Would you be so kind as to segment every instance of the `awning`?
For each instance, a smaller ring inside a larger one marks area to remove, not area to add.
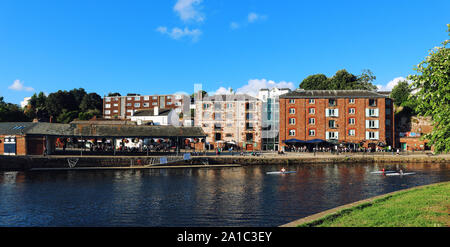
[[[314,140],[309,140],[305,142],[307,143],[323,143],[327,141],[320,139],[312,139]]]
[[[288,144],[291,143],[307,143],[305,141],[297,139],[291,139],[287,140],[283,141],[283,142]]]

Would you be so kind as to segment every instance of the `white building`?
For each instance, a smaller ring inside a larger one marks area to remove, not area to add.
[[[131,121],[135,122],[139,125],[165,125],[180,126],[179,116],[175,109],[159,109],[159,107],[155,107],[151,110],[142,110],[134,112],[132,116],[130,117]]]

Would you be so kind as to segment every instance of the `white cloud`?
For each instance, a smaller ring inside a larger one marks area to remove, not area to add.
[[[288,82],[284,81],[276,82],[272,80],[262,79],[250,79],[247,83],[247,84],[241,87],[236,90],[235,91],[236,94],[248,94],[248,95],[256,97],[257,96],[260,89],[265,88],[271,89],[274,88],[288,88],[292,90],[296,88],[294,83],[292,82]],[[209,95],[222,94],[228,94],[232,93],[230,90],[231,88],[220,87],[219,89],[212,93],[209,93]]]
[[[230,24],[230,28],[234,30],[244,26],[246,26],[253,23],[267,19],[267,17],[266,15],[262,15],[254,12],[250,12],[245,20],[241,22],[231,22]]]
[[[178,14],[181,19],[181,20],[186,21],[184,22],[191,21],[202,22],[204,19],[204,14],[199,11],[201,1],[203,0],[178,0],[175,5],[173,9]]]
[[[167,35],[173,39],[178,40],[184,38],[182,37],[187,37],[191,38],[193,42],[197,42],[199,38],[202,33],[200,29],[194,29],[190,30],[187,26],[183,29],[176,27],[175,27],[170,30],[168,30],[168,28],[164,26],[160,26],[155,30],[160,33]]]
[[[410,83],[411,85],[412,81],[405,79],[407,78],[401,77],[397,77],[387,83],[386,85],[376,85],[378,89],[378,91],[391,91],[398,83],[402,81],[407,81],[409,85]]]
[[[17,91],[33,91],[35,90],[31,87],[27,87],[23,85],[25,84],[19,80],[15,80],[12,85],[8,87],[9,89]]]

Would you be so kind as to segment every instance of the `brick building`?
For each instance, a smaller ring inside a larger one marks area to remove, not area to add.
[[[216,148],[218,147],[227,148],[231,146],[245,150],[261,150],[261,112],[262,102],[257,98],[244,94],[228,94],[226,95],[216,95],[206,97],[200,100],[196,100],[196,109],[194,125],[202,128],[207,135],[206,140],[207,144],[210,144],[210,148]]]
[[[156,106],[160,109],[174,109],[177,114],[183,113],[183,115],[188,116],[190,113],[190,96],[182,94],[164,95],[146,95],[142,96],[138,94],[129,94],[126,96],[105,96],[103,99],[103,115],[105,119],[128,119],[132,117],[135,111],[149,110],[153,110]]]
[[[393,104],[391,99],[386,95],[375,92],[362,90],[299,90],[299,89],[280,96],[280,146],[287,146],[284,142],[290,139],[294,139],[304,141],[319,139],[332,143],[339,143],[354,144],[354,148],[358,144],[364,147],[391,146],[395,145],[394,138],[394,129]]]
[[[427,144],[429,141],[423,138],[425,134],[428,134],[432,132],[433,128],[431,117],[413,116],[403,116],[400,114],[396,119],[396,137],[397,147],[404,151],[416,151],[433,150],[433,147]]]

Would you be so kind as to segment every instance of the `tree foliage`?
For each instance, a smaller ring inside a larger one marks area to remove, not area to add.
[[[450,48],[446,46],[450,43],[450,39],[443,42],[441,47],[436,47],[430,51],[428,56],[413,69],[419,73],[407,77],[413,81],[413,89],[418,91],[415,94],[418,100],[416,111],[421,115],[431,116],[433,121],[434,126],[432,132],[424,137],[430,140],[430,144],[434,145],[435,151],[439,153],[450,151]],[[450,36],[450,24],[448,24],[448,32]]]
[[[27,117],[19,106],[15,104],[9,103],[4,102],[4,101],[3,97],[0,97],[0,122],[16,122],[29,121],[29,118]]]
[[[335,75],[330,78],[323,74],[317,74],[311,75],[306,78],[300,83],[299,87],[306,90],[369,90],[375,90],[377,87],[371,83],[376,79],[376,78],[370,70],[363,70],[362,74],[357,76],[351,73],[344,69],[343,69],[336,72]]]
[[[412,91],[407,81],[405,79],[404,81],[397,82],[399,83],[392,89],[390,96],[393,100],[395,105],[397,106],[401,106],[403,103],[407,101]]]

